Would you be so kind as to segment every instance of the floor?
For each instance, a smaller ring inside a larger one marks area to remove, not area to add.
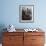
[[[0,46],[2,46],[2,44],[0,44]]]

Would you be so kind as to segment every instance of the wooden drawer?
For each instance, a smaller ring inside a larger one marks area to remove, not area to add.
[[[6,36],[23,36],[23,32],[4,32],[3,35]]]
[[[39,36],[43,35],[43,37],[45,33],[43,32],[26,32],[25,31],[24,36],[32,36],[30,35],[34,36],[32,35],[37,36],[35,35]]]
[[[43,44],[44,42],[44,36],[32,36],[32,44]]]
[[[3,42],[2,46],[23,46],[23,43],[16,43],[18,44],[14,43],[10,44],[11,43],[5,44]]]
[[[31,46],[44,46],[44,44],[31,44]]]
[[[44,43],[44,36],[25,36],[24,39],[24,44],[25,46],[30,45],[28,46],[35,45],[40,45]]]
[[[5,44],[17,42],[19,41],[19,42],[23,41],[23,36],[4,36],[3,39],[3,43],[7,43]]]

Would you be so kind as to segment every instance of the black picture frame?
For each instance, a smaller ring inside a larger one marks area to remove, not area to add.
[[[27,23],[34,22],[34,5],[19,5],[19,22]]]

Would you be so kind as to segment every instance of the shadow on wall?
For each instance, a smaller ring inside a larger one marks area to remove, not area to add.
[[[5,31],[2,29],[6,28],[4,24],[0,24],[0,43],[2,43],[2,40],[3,32],[7,31],[5,29]]]

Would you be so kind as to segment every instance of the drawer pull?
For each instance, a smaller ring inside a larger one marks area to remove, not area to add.
[[[13,38],[8,38],[11,40],[13,40]]]
[[[33,39],[31,40],[35,40],[37,39]]]
[[[11,38],[8,39],[13,40]]]

